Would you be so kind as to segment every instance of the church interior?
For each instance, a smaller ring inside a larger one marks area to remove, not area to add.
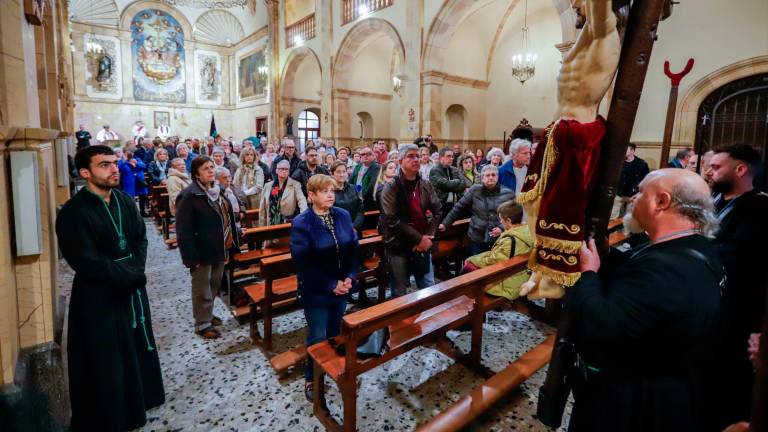
[[[70,418],[67,370],[67,314],[75,272],[63,258],[56,234],[56,215],[76,191],[73,165],[78,131],[89,130],[93,143],[126,148],[140,138],[208,141],[214,135],[236,143],[262,136],[270,143],[293,138],[301,155],[310,139],[331,141],[336,148],[362,149],[380,140],[391,150],[429,135],[437,147],[507,151],[513,132],[523,127],[539,133],[558,118],[558,77],[563,63],[582,32],[573,0],[3,0],[0,10],[0,196],[0,430],[68,430]],[[146,284],[165,391],[165,404],[147,411],[146,425],[138,430],[179,431],[356,430],[366,431],[445,430],[555,430],[538,421],[536,406],[557,329],[550,300],[493,307],[449,324],[440,321],[464,294],[479,306],[473,286],[450,285],[450,289],[408,304],[400,302],[374,320],[360,304],[350,305],[349,338],[364,338],[369,323],[421,313],[424,322],[387,355],[356,363],[356,370],[344,370],[344,355],[335,376],[327,369],[325,410],[305,399],[302,366],[309,348],[303,346],[307,325],[300,308],[278,314],[261,303],[236,306],[228,299],[215,301],[214,312],[223,321],[220,339],[208,340],[194,335],[189,287],[191,278],[173,241],[173,222],[155,200],[147,222]],[[662,10],[648,50],[636,62],[648,71],[633,79],[640,96],[626,135],[651,170],[664,167],[680,149],[692,149],[695,156],[737,141],[755,146],[768,168],[768,3],[764,0],[719,1],[613,0],[624,50],[629,44],[623,29],[632,25],[634,8],[657,2]],[[266,268],[273,263],[275,281],[292,276],[266,257],[255,270],[234,270],[269,281],[269,290],[279,291]],[[610,122],[613,100],[624,104],[612,82],[597,109]],[[368,296],[381,299],[388,272],[375,268]],[[452,283],[451,274],[435,271],[439,288]],[[560,429],[566,431],[573,401],[568,401]],[[265,240],[252,232],[251,244]],[[471,354],[456,357],[455,348]]]

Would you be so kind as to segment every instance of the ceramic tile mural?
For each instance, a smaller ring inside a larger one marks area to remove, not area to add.
[[[174,17],[164,11],[153,9],[145,9],[136,14],[131,23],[131,34],[132,70],[134,98],[138,101],[148,101],[178,103],[186,103],[185,75],[184,71],[185,63],[184,36],[182,27]]]

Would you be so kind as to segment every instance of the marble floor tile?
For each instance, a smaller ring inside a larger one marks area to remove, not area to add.
[[[152,224],[147,224],[149,245],[147,265],[148,290],[167,398],[164,405],[148,412],[148,423],[141,431],[319,431],[324,428],[313,415],[311,404],[304,399],[302,370],[293,371],[283,378],[276,376],[263,352],[250,344],[248,325],[239,325],[221,301],[216,302],[215,313],[224,320],[221,339],[204,340],[194,334],[190,293],[191,282],[189,271],[182,265],[178,250],[168,250]],[[482,382],[480,377],[432,348],[417,348],[361,376],[358,403],[358,430],[363,431],[408,431],[425,422]],[[514,311],[489,312],[485,325],[482,356],[484,364],[498,371],[553,333],[554,329]],[[542,369],[469,428],[474,431],[551,431],[535,419],[537,391],[545,378]],[[276,318],[274,325],[275,349],[279,352],[301,343],[305,336],[305,321],[301,311]],[[341,399],[335,384],[328,382],[328,403],[335,417],[341,418]],[[69,293],[73,276],[72,271],[62,259],[59,281],[62,292]],[[470,343],[470,332],[450,332],[449,337],[458,346],[467,351]],[[564,421],[566,425],[570,410],[569,402]]]

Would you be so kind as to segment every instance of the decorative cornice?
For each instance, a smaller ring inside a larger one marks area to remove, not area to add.
[[[283,98],[282,96],[282,102],[285,103],[300,103],[305,104],[320,105],[322,100],[296,98],[284,96]]]
[[[386,94],[367,92],[341,88],[334,89],[335,95],[348,97],[353,96],[369,98],[373,99],[386,100],[390,100],[394,97],[392,95]]]
[[[466,87],[486,90],[490,85],[490,81],[479,80],[471,78],[454,75],[439,71],[431,70],[422,72],[421,76],[424,83],[427,84],[438,84],[449,83]]]

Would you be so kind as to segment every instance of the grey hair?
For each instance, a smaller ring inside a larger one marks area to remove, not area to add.
[[[671,200],[673,205],[682,216],[693,222],[702,235],[713,239],[719,227],[719,221],[716,215],[713,201],[710,196],[687,186],[686,182],[682,182],[671,187],[670,192]]]
[[[417,145],[410,143],[404,143],[406,144],[401,144],[398,148],[398,160],[401,161],[404,159],[406,154],[410,151],[415,151],[419,154],[419,148]]]
[[[217,167],[215,170],[215,178],[218,179],[221,175],[226,174],[231,176],[231,174],[229,170],[227,168],[223,167]]]
[[[288,160],[284,159],[282,160],[281,160],[277,163],[276,168],[283,166],[290,168],[290,163]]]
[[[181,143],[177,145],[176,148],[177,154],[180,149],[185,148],[189,151],[190,150],[188,145],[185,143]]]
[[[509,155],[512,157],[516,155],[521,149],[526,147],[531,148],[532,144],[529,140],[517,138],[511,141],[509,149]]]
[[[498,167],[489,163],[489,164],[484,165],[481,170],[481,176],[485,174],[486,172],[490,172],[491,171],[495,173],[498,173]]]
[[[226,154],[224,150],[220,147],[216,147],[212,150],[211,155],[212,156],[214,155],[212,154],[220,153],[225,155]]]
[[[179,157],[176,157],[170,161],[170,166],[172,167],[174,164],[179,163],[185,164],[185,160]],[[186,165],[185,166],[186,168]]]
[[[504,154],[502,150],[494,147],[495,148],[490,149],[486,155],[486,159],[489,163],[491,160],[492,156],[498,154],[502,159],[504,158]]]
[[[159,148],[159,149],[155,151],[153,159],[156,161],[158,160],[158,155],[162,153],[165,153],[167,157],[168,153],[168,151],[164,148]]]

